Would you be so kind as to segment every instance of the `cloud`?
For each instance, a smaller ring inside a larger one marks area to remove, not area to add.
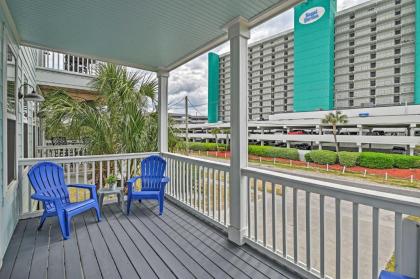
[[[169,80],[169,112],[184,113],[185,105],[183,98],[187,96],[192,104],[197,107],[190,107],[190,114],[196,114],[207,115],[207,57],[207,53],[202,55],[172,71]],[[251,30],[251,37],[248,43],[252,43],[285,31],[289,30],[293,28],[294,20],[293,10],[289,10],[275,17]],[[337,7],[339,11],[367,1],[369,0],[338,0]],[[229,52],[229,43],[224,43],[211,51],[220,54]]]

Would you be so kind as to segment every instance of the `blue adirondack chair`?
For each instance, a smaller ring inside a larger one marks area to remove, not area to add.
[[[127,205],[127,216],[130,212],[130,209],[132,200],[139,200],[139,201],[148,199],[157,200],[159,203],[159,214],[162,215],[163,211],[164,202],[165,186],[169,182],[169,178],[164,176],[165,171],[166,167],[166,161],[161,157],[156,155],[152,155],[144,159],[141,164],[141,175],[132,178],[127,181],[128,190]],[[135,191],[134,186],[138,179],[141,179],[141,191]]]
[[[58,218],[62,234],[64,239],[70,239],[70,230],[71,218],[90,209],[95,209],[98,222],[100,221],[100,212],[96,192],[96,186],[94,185],[78,184],[66,185],[64,179],[64,172],[62,167],[52,162],[40,162],[33,166],[28,173],[29,180],[36,193],[31,196],[34,200],[42,201],[43,205],[44,211],[41,217],[38,229],[39,231],[41,229],[47,217],[57,216]],[[90,190],[90,198],[84,201],[71,203],[69,197],[68,187],[72,187],[86,189]]]

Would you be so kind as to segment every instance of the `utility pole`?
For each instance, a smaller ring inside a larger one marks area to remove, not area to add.
[[[189,141],[188,124],[188,96],[185,96],[185,132],[186,142],[186,146],[187,154],[189,154],[189,145],[188,147]]]

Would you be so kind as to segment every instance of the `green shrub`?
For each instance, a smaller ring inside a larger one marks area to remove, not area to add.
[[[400,169],[404,169],[417,168],[419,165],[419,159],[414,156],[403,155],[397,154],[393,154],[392,156],[394,161],[393,166]]]
[[[311,158],[313,162],[324,165],[329,164],[335,164],[337,161],[337,156],[336,152],[331,151],[327,150],[314,150],[316,151],[312,151],[309,153]]]
[[[275,158],[281,158],[293,160],[299,160],[299,154],[297,149],[291,148],[281,148],[277,147],[267,146],[249,145],[248,150],[249,154],[257,156]]]
[[[349,152],[341,151],[343,152],[339,152],[338,157],[340,165],[348,167],[352,167],[357,165],[359,161],[360,155],[360,153],[356,152]]]
[[[309,163],[313,162],[313,161],[310,155],[310,152],[306,152],[308,153],[305,153],[304,157],[306,162],[310,162]]]
[[[393,154],[389,154],[373,152],[362,152],[360,155],[360,161],[359,165],[363,167],[381,169],[391,168],[395,165],[394,164]]]
[[[189,149],[192,151],[225,151],[226,149],[226,145],[224,144],[220,144],[216,145],[216,143],[200,143],[196,142],[198,143],[189,143]]]

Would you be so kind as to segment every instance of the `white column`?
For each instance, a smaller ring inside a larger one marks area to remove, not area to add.
[[[239,245],[244,244],[244,239],[247,228],[246,201],[247,197],[246,192],[246,178],[241,175],[241,169],[247,167],[248,161],[248,48],[247,41],[250,35],[248,24],[243,18],[238,18],[228,24],[227,29],[230,42],[230,61],[231,101],[231,113],[230,117],[231,123],[231,149],[230,172],[230,225],[228,229],[228,236],[229,240]]]
[[[159,152],[168,152],[168,85],[169,71],[161,71],[157,73],[158,81],[158,111],[159,127],[158,148]]]

